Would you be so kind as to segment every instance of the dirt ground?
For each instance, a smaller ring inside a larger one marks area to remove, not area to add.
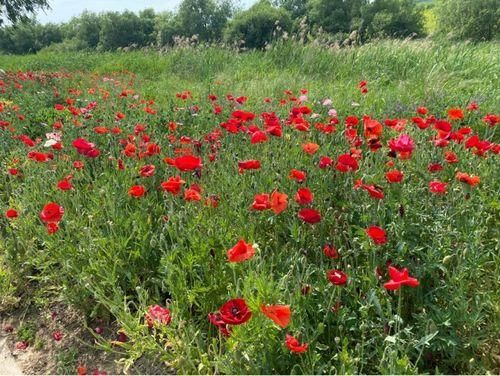
[[[119,360],[124,355],[119,352],[108,352],[98,348],[96,344],[96,340],[91,328],[99,327],[104,331],[100,334],[106,342],[116,341],[118,337],[117,328],[98,320],[91,323],[85,323],[80,313],[62,304],[55,304],[43,310],[30,307],[19,308],[9,312],[0,312],[0,375],[20,375],[27,374],[34,375],[57,374],[103,374],[113,375],[128,374],[162,374],[171,373],[167,367],[160,362],[142,358],[125,372]],[[27,347],[22,346],[23,339],[26,339]]]
[[[20,367],[13,356],[12,353],[7,344],[7,335],[0,334],[0,375],[22,375],[23,373]]]

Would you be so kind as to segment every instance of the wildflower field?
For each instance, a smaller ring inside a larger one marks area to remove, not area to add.
[[[122,372],[138,362],[156,366],[154,373],[225,374],[328,374],[499,373],[498,313],[499,141],[498,132],[500,46],[496,43],[444,45],[406,41],[374,43],[335,51],[283,42],[267,50],[237,54],[220,48],[185,48],[161,54],[151,52],[59,54],[51,53],[28,56],[0,56],[0,313],[4,324],[15,311],[30,310],[47,317],[56,303],[73,312],[74,320],[93,334],[88,344],[118,355]],[[75,335],[56,320],[50,341],[54,341],[66,366],[44,372],[75,373],[103,373],[101,365],[84,360],[85,345],[70,357],[64,344]],[[34,348],[42,354],[48,344],[8,324],[2,330],[14,330],[18,350]]]

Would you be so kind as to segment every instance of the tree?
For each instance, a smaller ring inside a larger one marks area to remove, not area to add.
[[[157,15],[155,21],[155,25],[156,45],[160,46],[174,45],[174,37],[182,34],[181,31],[179,22],[177,18],[173,13],[169,12],[164,12]]]
[[[214,0],[184,0],[180,5],[176,18],[183,36],[190,37],[194,35],[198,35],[198,39],[203,41],[212,40],[221,40],[222,32],[233,12],[231,0],[224,0],[215,2]]]
[[[0,0],[0,26],[6,20],[15,23],[21,20],[26,20],[29,13],[34,14],[37,9],[48,8],[49,6],[47,0]]]
[[[283,31],[289,32],[291,28],[292,20],[289,12],[282,8],[273,7],[268,1],[262,0],[249,9],[238,14],[230,23],[225,32],[225,40],[229,42],[235,42],[244,41],[247,48],[263,48],[266,44],[271,42],[278,27]]]
[[[293,20],[302,17],[306,14],[309,0],[274,0],[273,5],[286,9],[291,15]]]
[[[85,11],[80,15],[72,19],[68,25],[66,39],[75,38],[82,49],[83,48],[96,48],[99,42],[101,26],[101,17],[95,13]]]
[[[482,41],[496,39],[500,36],[500,0],[440,0],[436,9],[438,21],[438,31],[443,34],[449,34],[454,39],[469,39],[475,41]]]
[[[362,5],[366,4],[367,0],[310,0],[308,6],[308,17],[313,27],[320,27],[325,31],[333,34],[338,33],[347,33],[357,28],[352,23],[353,17],[359,17],[360,13],[360,9]]]
[[[419,36],[423,35],[423,17],[420,11],[416,6],[414,0],[375,0],[362,9],[362,15],[364,20],[365,26],[363,34],[366,39],[385,37],[394,37],[398,38],[412,36],[412,35]]]
[[[122,47],[127,47],[132,45],[143,46],[146,39],[143,30],[141,20],[135,13],[128,11],[121,13],[115,12],[108,12],[103,15],[101,19],[101,27],[99,37],[99,47],[105,50],[113,50]]]

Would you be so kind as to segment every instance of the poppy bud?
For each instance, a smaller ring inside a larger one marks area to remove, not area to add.
[[[304,285],[301,289],[302,296],[303,295],[308,295],[310,293],[311,289],[311,285],[308,284]]]

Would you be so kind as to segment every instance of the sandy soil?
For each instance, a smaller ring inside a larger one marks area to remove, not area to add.
[[[22,371],[20,367],[13,356],[11,351],[9,348],[7,340],[8,335],[0,334],[0,375],[23,375]]]

